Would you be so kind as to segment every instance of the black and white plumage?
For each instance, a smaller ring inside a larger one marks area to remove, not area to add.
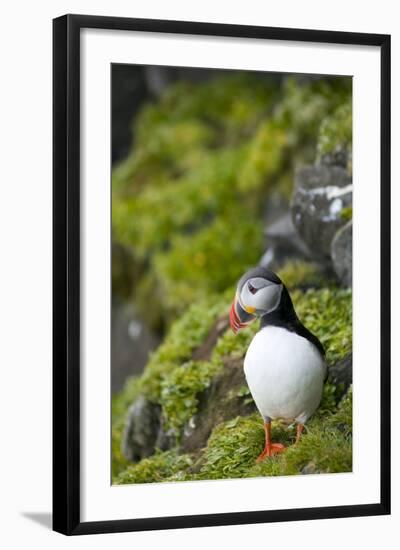
[[[244,361],[244,370],[249,388],[260,413],[264,418],[266,437],[266,446],[259,460],[285,449],[282,444],[272,444],[270,437],[271,420],[278,418],[298,422],[297,442],[303,426],[319,406],[327,371],[323,347],[316,336],[311,333],[298,319],[289,294],[285,286],[276,274],[259,266],[249,271],[240,279],[230,315],[231,328],[236,332],[257,318],[261,320],[260,327],[249,346]]]

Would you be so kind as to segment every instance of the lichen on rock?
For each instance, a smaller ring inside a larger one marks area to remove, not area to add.
[[[336,233],[345,223],[341,211],[352,204],[352,179],[346,170],[340,166],[328,166],[324,164],[317,164],[312,166],[304,167],[296,173],[293,195],[291,203],[291,211],[293,222],[301,237],[319,261],[330,261],[332,239]]]

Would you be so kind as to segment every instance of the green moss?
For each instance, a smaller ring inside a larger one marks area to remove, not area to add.
[[[208,387],[218,367],[213,361],[190,361],[176,368],[166,377],[162,384],[161,399],[162,410],[166,429],[173,429],[179,438],[180,433],[180,429],[196,413],[198,402],[198,395]]]
[[[121,419],[126,410],[135,398],[139,395],[140,391],[140,385],[138,377],[132,376],[127,379],[124,385],[123,391],[116,394],[113,398],[112,405],[112,409],[113,419]]]
[[[353,396],[352,385],[348,390],[346,394],[342,399],[337,410],[336,414],[329,418],[329,423],[330,427],[337,429],[342,432],[345,437],[351,437],[352,433],[352,410]]]
[[[229,398],[236,397],[244,398],[244,402],[245,404],[252,403],[253,399],[249,388],[247,385],[244,385],[239,388],[240,389],[233,394],[235,395],[230,395],[228,396]]]
[[[317,152],[319,156],[331,153],[335,151],[339,147],[343,149],[351,150],[352,140],[352,101],[350,96],[346,102],[338,107],[332,115],[325,118],[321,124],[317,146]]]
[[[245,357],[244,356],[253,337],[258,330],[258,323],[257,321],[245,328],[235,335],[230,329],[224,333],[218,341],[213,351],[213,360],[221,364],[225,360]]]
[[[259,126],[255,135],[249,144],[246,157],[242,165],[239,178],[239,189],[246,193],[252,192],[263,187],[266,183],[282,169],[285,158],[285,153],[287,146],[287,137],[284,130],[272,120],[269,120]]]
[[[352,210],[352,206],[348,206],[350,207],[343,208],[340,213],[340,215],[344,220],[349,221],[352,219],[353,212]]]
[[[306,288],[311,287],[320,288],[324,286],[328,286],[329,281],[324,273],[322,272],[321,267],[314,263],[302,260],[294,260],[286,263],[277,273],[286,286],[290,291],[297,288]]]
[[[154,269],[159,287],[164,297],[164,304],[172,315],[177,315],[183,311],[188,304],[198,300],[202,297],[224,290],[235,282],[241,276],[242,272],[255,263],[262,252],[262,224],[256,220],[241,220],[239,224],[240,212],[233,209],[225,220],[217,219],[189,239],[184,236],[178,235],[173,239],[169,250],[156,255],[154,259]]]
[[[346,102],[351,95],[351,80],[347,78],[322,79],[306,82],[301,86],[296,78],[288,78],[284,83],[280,102],[275,105],[274,117],[281,128],[285,128],[289,145],[297,149],[306,147],[306,154],[309,155],[308,160],[313,161],[315,154],[315,147],[310,142],[314,141],[322,120],[332,115],[339,106]],[[311,147],[307,150],[307,144]]]
[[[334,411],[338,403],[337,392],[337,388],[333,383],[326,381],[323,389],[323,393],[320,405],[315,414],[316,416],[322,417],[325,415]]]
[[[171,477],[186,469],[191,466],[192,462],[190,455],[180,455],[173,451],[163,452],[165,453],[158,452],[150,458],[144,459],[134,465],[130,465],[112,481],[116,484],[150,483],[166,481],[169,481]]]
[[[185,425],[196,412],[201,393],[210,385],[212,380],[224,366],[225,362],[238,357],[242,357],[257,329],[256,324],[235,336],[229,328],[219,337],[212,351],[210,359],[206,361],[189,361],[178,364],[173,369],[163,368],[161,388],[158,399],[162,407],[162,413],[166,428],[172,428],[178,440]],[[218,306],[220,316],[228,317],[229,306],[233,290],[229,295],[229,300],[222,299]]]
[[[135,143],[132,155],[115,172],[113,183],[117,190],[129,191],[138,190],[148,179],[162,185],[164,179],[159,177],[161,171],[168,179],[196,167],[202,166],[203,154],[222,146],[228,146],[239,143],[245,139],[268,109],[277,91],[277,86],[268,82],[263,82],[249,74],[237,75],[232,74],[206,82],[201,85],[182,82],[170,87],[158,102],[148,104],[141,112],[135,124]]]
[[[347,472],[352,471],[352,392],[351,387],[339,406],[338,411],[334,414],[323,417],[319,416],[311,420],[304,435],[296,448],[289,450],[285,457],[285,474],[296,474],[304,468],[309,467],[312,473],[324,473]]]
[[[322,289],[311,289],[303,293],[299,291],[293,291],[292,296],[293,302],[297,313],[300,319],[310,331],[316,334],[325,348],[328,364],[331,364],[344,357],[351,351],[352,345],[352,292],[348,289],[324,288]]]
[[[208,299],[207,301],[191,306],[181,318],[173,324],[166,339],[150,357],[149,361],[143,374],[139,381],[140,386],[140,390],[146,397],[155,402],[160,402],[162,386],[163,381],[172,373],[176,367],[180,366],[190,359],[192,353],[196,347],[200,345],[205,338],[220,311],[220,303],[218,299]]]
[[[161,185],[148,184],[139,192],[127,197],[116,194],[114,227],[121,240],[128,244],[135,243],[135,253],[139,258],[149,256],[156,251],[164,249],[174,235],[193,231],[202,228],[208,224],[211,216],[227,211],[237,203],[237,197],[232,191],[236,187],[237,174],[243,154],[241,149],[224,148],[211,151],[206,154],[199,154],[199,161],[195,169],[186,171],[182,176],[169,179]],[[148,215],[155,212],[158,215]]]
[[[284,459],[284,464],[283,475],[296,475],[304,469],[308,473],[340,473],[352,471],[352,440],[344,437],[341,433],[336,430],[321,427],[305,434],[303,439],[296,449],[289,449]]]
[[[200,468],[196,478],[199,479],[211,479],[247,477],[253,466],[256,458],[263,448],[264,434],[262,420],[259,414],[256,413],[247,417],[237,417],[216,427],[211,435],[206,449],[200,460]],[[274,437],[277,437],[278,433],[282,435],[277,424],[273,428]]]

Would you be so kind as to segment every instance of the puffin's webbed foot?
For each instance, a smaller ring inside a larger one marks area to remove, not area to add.
[[[270,457],[276,454],[284,452],[286,448],[283,444],[279,443],[271,443],[271,421],[268,417],[268,420],[264,422],[265,440],[265,445],[264,449],[255,462],[262,462],[266,457]]]
[[[283,453],[286,449],[286,448],[283,444],[279,443],[269,443],[271,444],[265,446],[264,450],[262,452],[258,457],[256,460],[257,463],[262,462],[266,457],[270,457],[276,454]]]

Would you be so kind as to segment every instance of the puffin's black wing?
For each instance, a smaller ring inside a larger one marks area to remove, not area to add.
[[[293,331],[299,335],[305,338],[314,344],[323,357],[325,357],[325,350],[322,344],[316,336],[312,333],[297,319],[293,327]],[[327,380],[329,375],[328,368],[326,368],[326,372],[324,380],[324,385]]]
[[[323,346],[317,337],[312,333],[297,319],[293,324],[293,332],[296,332],[300,336],[304,337],[317,347],[318,351],[320,352],[323,357],[325,357],[325,350]]]
[[[323,357],[325,357],[325,349],[324,347],[315,335],[311,332],[297,319],[296,327],[294,327],[294,332],[300,336],[304,336],[302,337],[305,338],[315,346]],[[329,373],[327,366],[324,380],[324,384],[328,379]]]
[[[300,322],[293,308],[288,315],[282,315],[282,311],[274,311],[262,317],[261,320],[260,328],[267,326],[274,326],[281,327],[297,334],[305,338],[312,343],[316,347],[323,357],[325,357],[325,351],[323,346],[317,337],[312,333]]]

